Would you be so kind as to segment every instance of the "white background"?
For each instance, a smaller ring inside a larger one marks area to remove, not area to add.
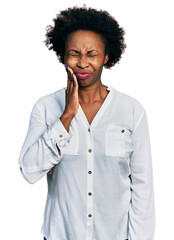
[[[43,42],[45,38],[45,26],[53,24],[52,20],[59,11],[75,5],[82,6],[85,2],[88,7],[106,10],[117,19],[119,23],[126,31],[126,40],[127,48],[120,62],[111,70],[104,70],[102,77],[103,84],[112,86],[120,91],[132,96],[139,100],[147,111],[152,151],[154,180],[156,213],[156,227],[155,240],[173,239],[174,189],[174,139],[174,122],[173,105],[174,101],[173,86],[174,75],[173,71],[174,45],[174,34],[173,29],[174,18],[172,1],[149,0],[143,1],[139,0],[101,1],[97,0],[93,1],[73,1],[39,0],[33,0],[27,1],[17,0],[15,1],[4,1],[0,7],[0,44],[1,72],[0,105],[1,114],[0,147],[1,151],[0,198],[0,238],[4,240],[43,240],[40,230],[42,223],[47,190],[46,176],[34,184],[27,183],[20,173],[18,165],[18,157],[28,128],[30,113],[35,102],[41,97],[66,86],[67,78],[63,65],[59,63],[54,52],[48,50]]]

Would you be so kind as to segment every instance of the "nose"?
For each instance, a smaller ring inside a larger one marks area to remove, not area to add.
[[[84,69],[89,67],[88,59],[85,57],[87,56],[81,55],[78,60],[78,63],[77,64],[79,68],[83,68]]]

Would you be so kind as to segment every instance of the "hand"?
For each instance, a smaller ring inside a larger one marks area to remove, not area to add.
[[[69,129],[69,126],[72,119],[72,116],[75,116],[78,110],[79,105],[78,90],[78,82],[76,77],[71,68],[66,65],[65,66],[68,76],[67,86],[66,93],[66,104],[64,112],[62,116],[69,116],[71,117],[67,117],[71,120],[65,123],[69,124],[66,127],[66,125],[63,121],[63,119],[61,120],[64,125],[65,128]],[[54,167],[52,167],[48,173],[49,178],[53,178],[52,177],[54,170],[55,165]]]
[[[50,171],[47,173],[50,178],[52,178],[53,173],[55,165],[54,167],[52,167]]]
[[[78,110],[79,104],[78,90],[79,88],[78,82],[76,76],[73,72],[73,71],[70,67],[65,64],[65,66],[68,76],[67,86],[66,93],[66,104],[65,108],[64,113],[70,115],[75,116]]]

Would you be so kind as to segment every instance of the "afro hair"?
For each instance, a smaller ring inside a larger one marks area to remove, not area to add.
[[[91,8],[87,8],[84,4],[83,7],[79,7],[75,6],[59,12],[53,20],[54,22],[54,26],[48,25],[46,28],[46,39],[44,42],[48,49],[55,51],[58,58],[61,63],[64,63],[65,47],[65,43],[69,34],[77,30],[86,30],[93,31],[97,33],[101,36],[104,41],[105,47],[105,54],[109,54],[109,58],[108,62],[103,66],[106,68],[110,68],[120,61],[122,53],[123,53],[126,46],[124,39],[125,32],[123,28],[121,28],[116,20],[106,11],[101,10],[99,11],[95,9]]]

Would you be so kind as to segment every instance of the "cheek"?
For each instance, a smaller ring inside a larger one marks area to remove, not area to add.
[[[89,66],[90,66],[94,69],[96,70],[94,71],[100,71],[100,70],[102,67],[103,66],[101,61],[97,59],[89,59],[88,64],[89,62]]]
[[[75,66],[77,63],[77,59],[73,57],[71,57],[67,55],[65,55],[64,60],[65,63],[70,66]]]
[[[65,63],[70,66],[75,66],[77,64],[77,60],[73,58],[67,58],[66,60],[65,58]]]
[[[96,70],[96,71],[100,72],[101,71],[103,67],[103,63],[101,62],[96,61],[98,62],[94,63],[93,64],[93,65]]]
[[[99,69],[103,67],[103,59],[99,58],[97,58],[92,60],[91,61],[91,65],[92,65],[97,69]]]

